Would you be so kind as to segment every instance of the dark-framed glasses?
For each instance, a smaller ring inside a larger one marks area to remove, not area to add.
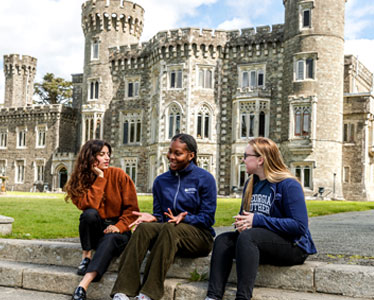
[[[251,156],[258,157],[261,155],[255,154],[250,154],[244,153],[243,157],[244,161],[247,157]]]

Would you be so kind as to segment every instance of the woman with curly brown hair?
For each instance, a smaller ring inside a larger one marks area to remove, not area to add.
[[[130,177],[120,168],[109,167],[112,150],[109,144],[101,140],[90,140],[83,145],[76,160],[73,172],[65,188],[67,193],[65,200],[71,200],[79,209],[83,211],[80,217],[79,232],[82,249],[82,261],[78,268],[78,274],[84,276],[73,295],[72,300],[85,300],[87,288],[92,281],[98,281],[106,271],[113,257],[119,256],[126,246],[131,236],[131,231],[129,225],[135,221],[136,217],[132,212],[139,211],[135,187]],[[92,249],[97,250],[92,258]]]

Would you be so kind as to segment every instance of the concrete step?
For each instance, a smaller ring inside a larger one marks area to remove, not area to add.
[[[0,288],[0,299],[20,299],[24,300],[29,299],[69,299],[80,279],[77,275],[73,274],[74,268],[55,266],[46,266],[34,264],[0,261],[0,285],[8,287],[6,289]],[[294,291],[257,287],[254,291],[254,295],[253,300],[347,300],[351,299],[362,300],[367,300],[373,298],[356,298],[338,295],[332,295],[321,293],[298,292]],[[207,288],[207,282],[191,282],[181,279],[167,279],[165,283],[165,294],[162,300],[186,300],[205,299]],[[103,278],[100,283],[92,283],[87,294],[89,300],[107,300],[111,299],[109,295],[117,274],[109,272]],[[224,300],[235,300],[235,285],[229,284],[226,290]],[[16,288],[10,291],[9,287]]]
[[[66,294],[71,294],[81,278],[75,274],[76,268],[81,259],[81,249],[78,243],[31,240],[22,240],[0,239],[0,285],[33,289],[33,286],[42,286],[44,285],[34,282],[40,278],[49,284],[36,288],[38,290]],[[260,266],[255,286],[262,287],[289,290],[300,292],[321,293],[361,297],[374,298],[374,266],[342,265],[308,261],[302,265],[287,267],[278,267],[266,265]],[[176,258],[168,273],[169,282],[174,282],[186,284],[193,273],[208,275],[209,271],[210,257],[194,259]],[[118,259],[112,263],[109,271],[99,283],[93,283],[89,297],[96,299],[95,292],[102,291],[99,298],[103,295],[108,295],[116,276],[113,272],[118,269]],[[235,262],[229,279],[229,283],[236,283]],[[50,282],[51,278],[55,278],[55,282]],[[59,285],[55,291],[54,285]]]

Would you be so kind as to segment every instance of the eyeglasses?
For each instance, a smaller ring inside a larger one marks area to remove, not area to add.
[[[245,160],[246,158],[250,156],[258,157],[261,155],[255,154],[250,154],[244,153],[243,159]]]

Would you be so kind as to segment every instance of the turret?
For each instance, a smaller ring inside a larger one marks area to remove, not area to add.
[[[140,6],[131,2],[122,0],[91,0],[85,2],[82,6],[82,27],[85,37],[84,69],[82,91],[82,124],[92,124],[88,127],[83,125],[82,130],[82,143],[91,138],[102,138],[107,135],[103,130],[104,114],[112,98],[112,81],[109,60],[109,48],[135,43],[138,43],[143,29],[143,21],[144,9]]]
[[[13,54],[9,55],[4,55],[4,62],[5,86],[4,107],[15,107],[31,105],[32,103],[32,98],[34,90],[34,80],[36,72],[37,59],[27,55],[21,56],[17,54]]]
[[[282,137],[283,143],[289,151],[286,158],[306,188],[316,192],[320,186],[330,190],[336,196],[342,196],[341,178],[342,142],[343,91],[344,67],[344,26],[345,0],[283,0],[285,7],[284,48],[283,110],[289,112],[289,121],[282,124]],[[320,162],[318,166],[315,162]]]

